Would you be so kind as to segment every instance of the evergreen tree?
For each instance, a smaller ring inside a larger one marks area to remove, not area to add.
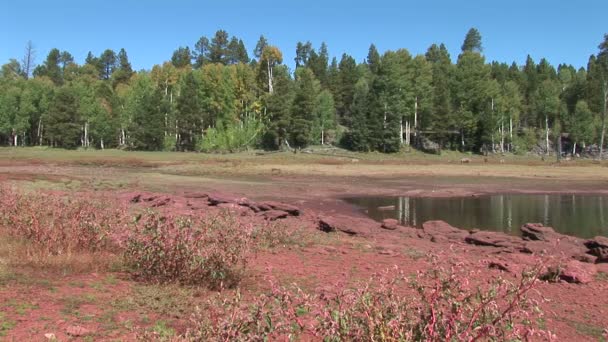
[[[180,47],[176,50],[175,50],[173,54],[171,59],[171,63],[177,68],[184,68],[191,65],[192,56],[189,47]]]
[[[357,66],[354,58],[346,54],[343,54],[339,64],[337,91],[333,94],[336,101],[337,112],[340,122],[350,128],[352,121],[351,111],[354,98],[355,86],[359,79],[359,75],[357,70]]]
[[[130,120],[128,131],[128,145],[132,148],[138,150],[162,150],[164,143],[164,114],[162,108],[162,101],[163,97],[160,89],[155,87],[150,76],[144,74],[138,76],[135,80],[132,88],[127,100],[126,107],[129,112]]]
[[[207,37],[203,36],[196,42],[194,50],[192,56],[195,61],[194,67],[198,69],[202,67],[205,64],[209,62],[209,55],[210,43]]]
[[[227,32],[223,30],[218,30],[215,35],[212,39],[209,48],[209,58],[210,63],[226,64],[228,63],[229,37]]]
[[[180,95],[177,100],[177,107],[178,135],[179,139],[177,142],[179,150],[188,150],[192,151],[196,145],[197,138],[200,134],[202,129],[202,112],[198,94],[198,90],[199,86],[192,72],[188,72],[182,79],[180,87]]]
[[[100,64],[102,69],[101,75],[103,79],[108,80],[111,76],[117,66],[117,57],[114,51],[110,49],[106,49],[102,54],[99,59]]]
[[[352,114],[352,122],[349,130],[343,139],[342,144],[347,148],[352,150],[365,152],[370,150],[368,124],[367,126],[368,116],[368,109],[369,87],[367,81],[364,77],[361,77],[355,85],[354,89],[353,100],[350,111]]]
[[[264,98],[264,104],[268,119],[268,124],[266,132],[262,140],[263,147],[267,149],[281,149],[288,138],[287,133],[289,129],[293,96],[293,85],[286,66],[275,67],[275,91]]]
[[[375,75],[379,73],[380,66],[380,62],[381,60],[380,55],[374,44],[371,44],[369,48],[369,49],[366,61],[370,71]]]
[[[63,75],[62,70],[60,66],[61,58],[61,52],[57,49],[53,48],[49,53],[43,65],[38,66],[34,71],[34,77],[40,77],[45,76],[52,80],[55,85],[61,85],[63,82]]]
[[[314,117],[316,101],[319,90],[319,86],[318,82],[315,78],[314,73],[308,68],[299,68],[296,73],[295,94],[292,106],[289,130],[290,143],[295,148],[301,148],[305,147],[312,142],[312,128]]]
[[[81,119],[78,113],[79,108],[77,99],[74,90],[68,87],[60,87],[56,93],[50,109],[49,114],[47,119],[46,130],[47,137],[53,146],[71,149],[78,147],[80,143],[81,133]]]
[[[262,55],[264,51],[269,44],[267,40],[264,36],[265,35],[261,35],[258,41],[254,50],[254,55],[257,60],[260,61],[262,57]]]
[[[310,41],[306,42],[307,43],[298,42],[296,48],[296,56],[294,60],[296,64],[296,68],[308,66],[308,61],[310,57],[311,52],[313,51],[312,44]]]
[[[432,64],[432,105],[431,116],[428,128],[435,132],[433,138],[437,140],[441,148],[450,137],[448,130],[452,129],[456,127],[452,109],[452,99],[450,87],[450,79],[452,71],[452,65],[450,56],[444,44],[439,45],[433,44],[427,51],[426,55],[427,60]]]
[[[114,84],[115,88],[117,84],[122,83],[124,84],[128,82],[133,74],[133,71],[126,52],[124,48],[119,51],[118,56],[118,68],[114,72],[112,76]]]
[[[480,53],[483,51],[482,44],[482,40],[480,32],[475,28],[471,28],[467,33],[464,41],[461,47],[462,52],[475,52]]]

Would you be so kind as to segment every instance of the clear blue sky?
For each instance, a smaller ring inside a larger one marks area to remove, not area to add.
[[[467,29],[477,27],[482,34],[484,50],[487,59],[522,64],[528,53],[536,60],[545,57],[553,64],[566,63],[579,67],[586,66],[589,55],[597,52],[597,46],[608,31],[606,16],[608,12],[608,0],[539,0],[519,0],[503,1],[481,0],[400,0],[312,0],[304,1],[282,0],[247,1],[145,0],[79,0],[27,0],[3,2],[0,13],[0,64],[6,63],[9,58],[21,59],[26,41],[31,40],[37,49],[37,62],[41,63],[50,49],[54,47],[71,52],[81,64],[89,50],[98,56],[105,48],[119,49],[125,47],[135,69],[146,69],[170,59],[172,52],[179,46],[192,46],[203,35],[211,37],[219,27],[243,39],[251,55],[259,35],[263,34],[283,51],[285,62],[292,67],[296,42],[310,40],[316,48],[323,40],[328,44],[330,55],[339,57],[345,51],[361,62],[365,57],[370,43],[374,42],[381,52],[389,49],[406,48],[413,54],[424,53],[431,44],[437,42],[445,43],[455,61]]]

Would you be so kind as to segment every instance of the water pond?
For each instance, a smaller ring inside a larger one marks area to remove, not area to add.
[[[608,196],[594,195],[576,195],[560,194],[538,195],[501,194],[495,195],[444,198],[424,197],[366,197],[344,198],[347,202],[356,205],[371,218],[380,221],[387,218],[395,218],[405,225],[419,227],[425,222],[431,220],[443,220],[456,227],[467,229],[476,229],[499,231],[516,235],[520,234],[519,227],[528,222],[538,222],[551,227],[561,233],[584,238],[589,238],[600,235],[608,236]]]

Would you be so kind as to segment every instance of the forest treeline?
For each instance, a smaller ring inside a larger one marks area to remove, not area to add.
[[[148,70],[134,72],[124,48],[117,53],[109,49],[97,56],[90,52],[83,64],[77,64],[70,52],[53,49],[38,66],[35,62],[35,51],[31,43],[27,44],[23,58],[10,60],[0,70],[0,144],[16,146],[40,145],[67,148],[120,148],[142,150],[212,151],[234,151],[249,147],[262,147],[266,149],[302,148],[312,144],[333,144],[357,151],[395,152],[424,138],[442,148],[466,151],[525,152],[539,146],[548,150],[557,137],[567,132],[574,153],[587,145],[603,146],[608,95],[608,34],[603,39],[596,55],[590,56],[587,67],[578,69],[564,63],[554,67],[545,58],[535,62],[529,55],[524,65],[489,62],[484,59],[480,32],[473,28],[467,34],[454,64],[444,44],[432,44],[424,55],[413,56],[405,48],[380,54],[372,43],[366,60],[359,63],[347,54],[331,59],[326,43],[314,48],[310,42],[299,42],[296,47],[295,70],[291,70],[284,64],[282,52],[262,35],[250,55],[243,41],[219,29],[211,39],[203,37],[192,47],[179,47],[167,61]]]

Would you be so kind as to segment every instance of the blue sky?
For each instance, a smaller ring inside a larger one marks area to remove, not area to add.
[[[597,46],[608,31],[605,18],[608,11],[608,0],[539,0],[494,1],[490,0],[428,0],[424,1],[370,0],[247,1],[143,0],[79,0],[30,0],[3,2],[0,13],[0,64],[6,63],[9,58],[21,59],[26,41],[31,40],[37,49],[37,62],[41,63],[50,49],[54,47],[71,52],[80,64],[89,50],[98,56],[105,48],[119,49],[125,47],[135,69],[146,69],[170,59],[172,53],[178,46],[192,46],[203,35],[211,37],[219,27],[244,40],[250,53],[261,33],[283,51],[285,62],[292,67],[296,42],[310,40],[316,48],[325,40],[332,56],[341,56],[345,51],[361,61],[365,58],[370,43],[375,43],[379,50],[406,48],[413,54],[424,53],[433,42],[444,42],[455,61],[465,35],[470,27],[477,27],[482,35],[485,56],[489,60],[523,63],[528,53],[536,60],[545,57],[553,64],[566,63],[579,67],[586,66],[589,55],[597,52]]]

